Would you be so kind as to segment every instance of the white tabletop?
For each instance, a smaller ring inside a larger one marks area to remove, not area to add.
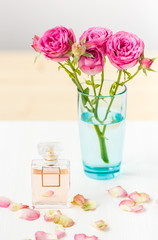
[[[99,237],[99,240],[156,240],[158,233],[158,205],[154,202],[158,197],[158,142],[157,138],[158,132],[158,122],[127,122],[123,161],[121,173],[116,179],[105,181],[99,181],[90,179],[85,176],[83,172],[80,152],[78,126],[77,122],[0,122],[0,195],[5,196],[16,202],[22,202],[27,204],[31,204],[31,186],[30,167],[32,158],[38,158],[38,154],[36,148],[37,143],[47,141],[62,141],[64,148],[64,156],[70,159],[71,163],[71,195],[72,197],[78,193],[82,194],[86,197],[96,200],[97,208],[95,211],[85,212],[78,208],[65,209],[61,211],[66,215],[72,218],[75,222],[74,226],[66,230],[66,237],[62,239],[73,240],[74,233],[84,233],[88,235],[95,235]],[[54,229],[54,223],[49,223],[44,221],[42,216],[38,220],[31,222],[19,219],[16,213],[0,208],[0,240],[10,240],[34,239],[34,233],[39,230],[52,233]],[[144,204],[145,210],[139,213],[135,213],[123,212],[118,206],[120,199],[115,199],[108,195],[106,190],[117,185],[122,185],[129,193],[135,191],[149,193],[152,199],[150,203]],[[93,228],[89,223],[103,218],[108,225],[107,231],[101,232]]]

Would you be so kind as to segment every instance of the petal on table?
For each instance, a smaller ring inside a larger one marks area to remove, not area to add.
[[[58,239],[59,239],[65,236],[65,230],[62,225],[56,224],[55,229],[55,233]]]
[[[56,235],[54,234],[47,233],[42,231],[37,231],[35,234],[35,239],[38,240],[57,240],[58,239]]]
[[[131,200],[136,202],[137,203],[142,203],[150,201],[150,196],[146,193],[142,193],[134,192],[132,193],[128,196]]]
[[[5,197],[1,196],[0,197],[0,207],[7,208],[10,206],[11,202],[11,200]]]
[[[96,202],[94,200],[88,199],[84,202],[84,203],[82,207],[83,210],[86,211],[95,210],[96,208]]]
[[[136,203],[134,201],[130,200],[124,200],[120,202],[119,206],[123,211],[134,212],[138,212],[143,210],[143,205],[136,205]]]
[[[136,206],[135,205],[135,202],[131,200],[124,200],[120,202],[119,206],[122,210],[127,211],[132,211],[132,207]]]
[[[54,218],[53,222],[57,224],[62,225],[64,228],[73,226],[74,225],[74,221],[70,218],[66,216],[62,215],[60,215],[59,218]]]
[[[132,207],[132,212],[139,212],[143,210],[144,209],[143,205],[134,205],[136,206]]]
[[[114,187],[108,190],[108,193],[113,197],[124,197],[128,196],[127,191],[126,193],[126,189],[125,191],[121,186],[118,186]]]
[[[98,237],[94,236],[95,235],[91,236],[88,236],[84,234],[75,234],[74,236],[74,240],[98,240]]]
[[[42,197],[52,197],[54,195],[54,191],[48,191],[43,194],[42,193]]]
[[[74,205],[76,205],[83,206],[84,202],[88,199],[85,199],[83,195],[77,194],[78,195],[74,196],[72,203]]]
[[[23,209],[19,210],[19,218],[30,221],[33,221],[39,218],[40,216],[40,212],[36,210],[32,209]]]
[[[61,210],[49,210],[45,213],[44,218],[44,220],[47,221],[54,221],[54,219],[59,219],[60,215],[61,215],[63,214],[59,211]]]
[[[25,205],[21,203],[11,203],[9,207],[10,210],[13,211],[17,211],[21,209],[29,208],[29,206],[27,205]]]
[[[106,223],[102,220],[97,220],[99,221],[92,222],[92,224],[91,225],[97,229],[103,231],[105,231],[106,227],[107,229],[107,224],[104,224]]]

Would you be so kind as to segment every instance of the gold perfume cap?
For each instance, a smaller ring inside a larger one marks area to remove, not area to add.
[[[41,155],[44,160],[49,161],[54,161],[58,159],[59,154],[61,150],[60,143],[58,142],[48,142],[44,143],[39,143],[37,147],[38,149],[39,154]]]

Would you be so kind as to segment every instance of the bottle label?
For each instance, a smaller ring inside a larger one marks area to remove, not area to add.
[[[56,167],[42,167],[42,187],[60,187],[60,177],[61,173],[60,168]]]

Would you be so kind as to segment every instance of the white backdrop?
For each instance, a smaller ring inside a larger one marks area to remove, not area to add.
[[[40,36],[44,31],[57,25],[61,25],[73,28],[78,38],[83,31],[92,26],[103,26],[108,27],[115,32],[121,30],[123,30],[135,33],[141,38],[143,39],[146,45],[146,49],[151,50],[158,50],[158,0],[89,0],[12,0],[0,0],[0,50],[7,50],[22,49],[31,50],[30,46],[33,35],[36,34]]]

